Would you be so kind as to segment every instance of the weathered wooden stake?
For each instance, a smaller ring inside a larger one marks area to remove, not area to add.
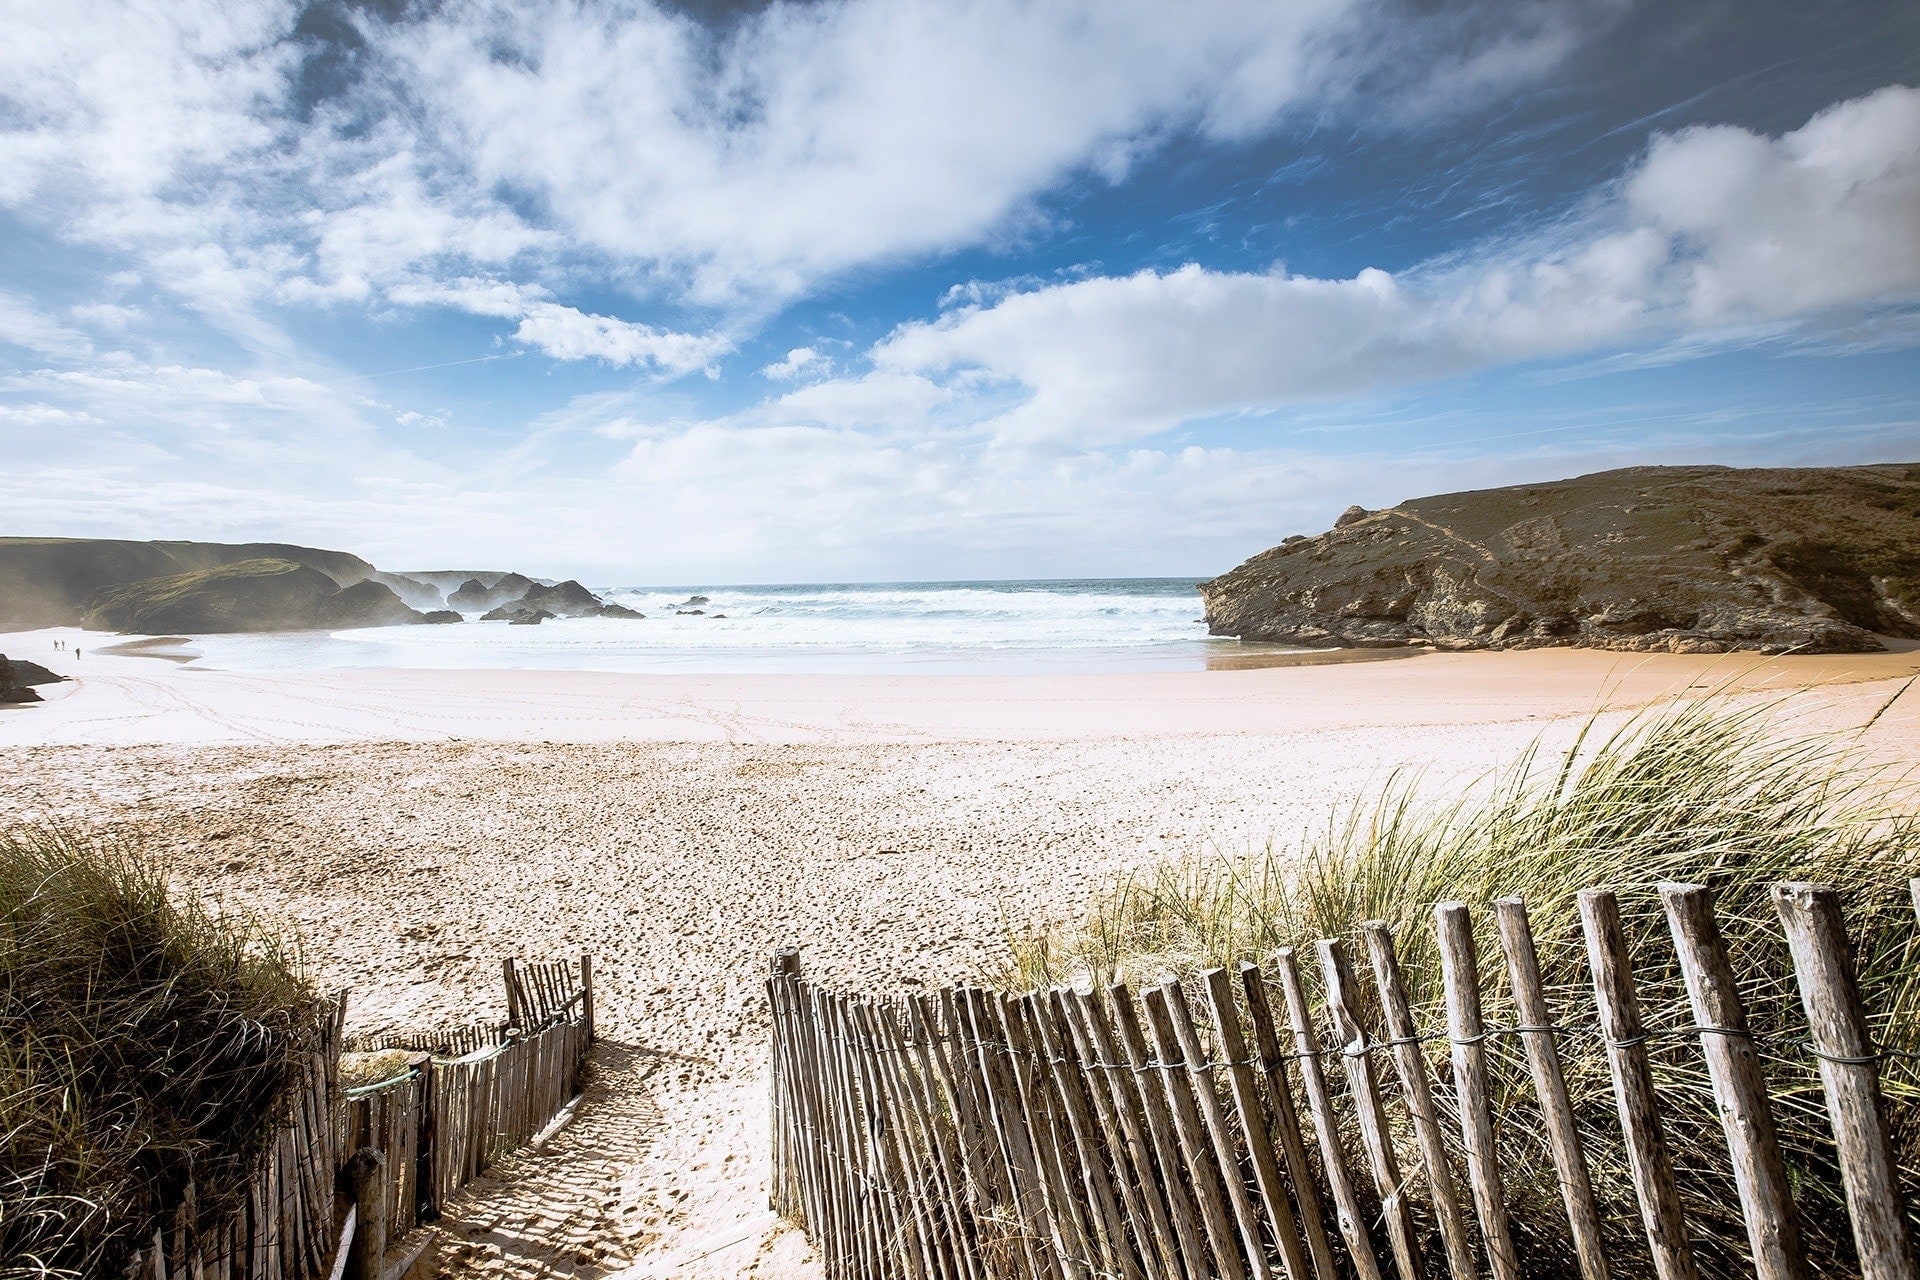
[[[1597,1206],[1561,1063],[1552,1014],[1546,1000],[1535,943],[1523,900],[1514,896],[1494,902],[1520,1027],[1538,1100],[1547,1125],[1547,1134],[1583,1280],[1610,1280]]]
[[[522,1011],[515,971],[515,963],[512,957],[502,959],[503,982],[506,994],[508,1026],[518,1028],[523,1027]]]
[[[1685,1217],[1659,1117],[1659,1106],[1645,1048],[1646,1038],[1616,897],[1610,890],[1588,889],[1578,895],[1602,1032],[1608,1043],[1610,1067],[1639,1206],[1657,1274],[1663,1280],[1697,1280],[1698,1273],[1687,1232]]]
[[[1705,886],[1663,883],[1659,887],[1683,973],[1729,1150],[1758,1280],[1804,1280],[1806,1272],[1798,1223],[1757,1050],[1753,1044],[1735,978],[1717,922],[1712,891]]]
[[[1907,1225],[1879,1079],[1878,1054],[1870,1038],[1837,896],[1828,886],[1788,882],[1773,887],[1774,902],[1790,946],[1822,1080],[1860,1263],[1862,1280],[1913,1280],[1916,1274],[1915,1253]],[[1920,881],[1912,882],[1916,902],[1920,904]]]
[[[1343,943],[1338,939],[1320,939],[1317,944],[1328,1007],[1339,1039],[1355,1111],[1370,1161],[1397,1268],[1403,1280],[1421,1280],[1424,1269],[1402,1175],[1389,1132],[1370,1055],[1376,1045],[1358,1016],[1356,985]]]
[[[386,1158],[379,1150],[363,1146],[350,1158],[344,1169],[353,1199],[357,1225],[349,1250],[344,1280],[382,1280],[381,1270],[388,1236],[388,1183]]]
[[[1455,1086],[1458,1094],[1463,1141],[1467,1152],[1469,1178],[1486,1251],[1496,1280],[1519,1280],[1521,1270],[1511,1235],[1499,1165],[1498,1143],[1491,1106],[1485,1044],[1486,1031],[1479,981],[1478,954],[1468,907],[1462,902],[1440,902],[1434,909],[1448,1013]]]
[[[582,1018],[585,1034],[585,1042],[590,1045],[596,1038],[592,958],[591,954],[583,954],[580,959],[580,971],[582,991]]]
[[[1430,1196],[1451,1272],[1457,1280],[1474,1280],[1476,1273],[1472,1249],[1453,1174],[1434,1107],[1429,1065],[1410,1011],[1410,1001],[1398,961],[1390,927],[1382,920],[1362,922],[1394,1060],[1429,1184]]]

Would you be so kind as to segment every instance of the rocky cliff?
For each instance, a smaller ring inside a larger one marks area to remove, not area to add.
[[[278,543],[227,544],[165,540],[145,540],[0,537],[0,630],[79,624],[96,592],[108,587],[211,569],[255,559],[274,559],[299,564],[326,576],[336,588],[351,586],[375,575],[374,566],[350,553]]]
[[[1426,644],[1452,649],[1569,645],[1640,651],[1852,652],[1883,648],[1880,635],[1920,638],[1920,464],[1813,469],[1632,468],[1553,483],[1427,497],[1373,512],[1351,507],[1330,531],[1315,537],[1296,536],[1200,586],[1211,634],[1320,647]]]
[[[105,587],[95,594],[83,622],[88,628],[150,634],[244,632],[373,626],[424,622],[424,616],[406,605],[385,585],[368,579],[343,588],[321,571],[289,560],[264,557],[197,571]]]

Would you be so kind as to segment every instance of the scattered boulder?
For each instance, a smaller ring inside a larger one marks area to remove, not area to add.
[[[464,622],[464,615],[458,611],[447,609],[437,609],[426,612],[421,621],[428,624],[441,624],[460,623]]]
[[[710,603],[710,598],[703,595],[691,595],[680,607],[702,606]]]
[[[645,614],[623,605],[610,603],[601,606],[597,616],[606,618],[625,619],[645,619]]]
[[[596,616],[603,607],[602,601],[576,580],[568,580],[549,586],[535,586],[527,590],[521,598],[520,603],[531,608],[546,610],[560,617]]]
[[[1882,649],[1880,635],[1920,638],[1920,465],[1890,464],[1858,467],[1740,470],[1721,467],[1637,467],[1558,482],[1422,498],[1374,512],[1351,506],[1325,535],[1291,538],[1200,587],[1211,633],[1315,647],[1363,647],[1423,644],[1442,649],[1500,649],[1563,646],[1662,652],[1858,652]]]
[[[705,611],[701,609],[695,608],[693,609],[680,609],[676,610],[676,616],[704,616]]]
[[[519,600],[495,608],[482,615],[481,621],[502,621],[523,625],[531,625],[557,616],[551,611],[531,606]]]

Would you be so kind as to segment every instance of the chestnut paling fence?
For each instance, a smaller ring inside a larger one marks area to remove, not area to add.
[[[1914,1280],[1915,1256],[1881,1074],[1914,1065],[1871,1039],[1838,897],[1822,885],[1777,884],[1771,895],[1804,1016],[1789,1047],[1757,1044],[1709,890],[1696,885],[1658,888],[1691,1023],[1656,1028],[1646,1020],[1616,893],[1597,888],[1578,895],[1590,988],[1548,990],[1523,900],[1492,904],[1505,989],[1484,991],[1473,912],[1458,902],[1434,907],[1443,1011],[1421,1024],[1388,926],[1361,926],[1369,980],[1363,988],[1344,940],[1313,944],[1319,1000],[1310,1000],[1297,952],[1146,989],[1046,990],[1011,996],[968,987],[882,998],[850,997],[807,981],[794,951],[775,955],[768,987],[772,1010],[772,1207],[807,1230],[833,1278],[934,1280],[1289,1277],[1317,1280],[1564,1274],[1694,1280],[1701,1274],[1703,1205],[1681,1194],[1697,1153],[1673,1146],[1669,1056],[1684,1052],[1717,1109],[1731,1187],[1723,1214],[1744,1231],[1736,1269],[1769,1280],[1807,1280],[1806,1214],[1832,1207],[1828,1238],[1851,1241],[1844,1271],[1874,1280]],[[1613,1104],[1603,1153],[1587,1112],[1576,1115],[1563,1047],[1569,1035],[1591,1035],[1603,1049]],[[1841,1184],[1827,1203],[1783,1154],[1775,1113],[1794,1106],[1794,1123],[1821,1127]],[[1501,1126],[1521,1120],[1551,1158],[1546,1187],[1513,1187]],[[1761,1056],[1777,1047],[1796,1051],[1810,1083],[1791,1098],[1770,1091]],[[1512,1213],[1519,1192],[1552,1205],[1554,1243]],[[1513,1022],[1494,1026],[1485,1012],[1497,994]],[[1498,1082],[1490,1061],[1496,1047],[1510,1056]]]
[[[282,1119],[266,1145],[244,1206],[210,1234],[194,1232],[191,1190],[171,1230],[158,1231],[130,1268],[129,1276],[155,1280],[317,1280],[345,1276],[377,1277],[385,1244],[404,1236],[501,1154],[529,1141],[576,1098],[588,1049],[594,1038],[591,958],[534,965],[510,959],[503,964],[508,1010],[507,1019],[442,1031],[347,1041],[341,1034],[345,997],[325,1004],[317,1045],[288,1094]],[[341,1048],[414,1050],[402,1074],[376,1084],[342,1089],[337,1065]],[[366,1150],[379,1153],[364,1216],[343,1181],[351,1159]]]

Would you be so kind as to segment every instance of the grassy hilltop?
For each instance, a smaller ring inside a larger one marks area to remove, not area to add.
[[[1859,652],[1883,648],[1879,635],[1920,638],[1920,464],[1792,469],[1645,467],[1599,473],[1560,482],[1433,496],[1372,512],[1352,507],[1327,534],[1289,539],[1200,587],[1213,634],[1318,646],[1365,646],[1428,643],[1445,648],[1518,648],[1564,645],[1647,651]]]

